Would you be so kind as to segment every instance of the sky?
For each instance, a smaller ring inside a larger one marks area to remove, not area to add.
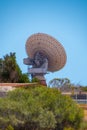
[[[55,78],[69,78],[71,82],[71,83],[78,84],[85,86],[87,86],[87,0],[0,0],[0,57],[2,58],[5,54],[9,54],[11,52],[16,52],[17,62],[21,69],[23,73],[27,73],[27,66],[23,64],[23,58],[26,58],[27,56],[25,48],[26,40],[27,42],[28,37],[35,33],[45,33],[50,35],[57,39],[63,46],[65,49],[67,56],[67,61],[65,66],[59,71],[52,73],[50,73],[45,76],[47,83],[51,80]]]

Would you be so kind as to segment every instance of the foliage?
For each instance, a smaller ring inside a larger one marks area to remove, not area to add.
[[[83,121],[80,126],[80,129],[78,130],[87,130],[87,121]]]
[[[14,130],[14,128],[10,125],[4,130]]]
[[[40,80],[36,78],[32,78],[32,82],[31,80],[32,84],[34,82],[40,83]]]
[[[18,82],[21,83],[26,83],[30,82],[27,74],[21,74],[21,75]]]
[[[75,130],[71,127],[65,127],[64,130]]]
[[[83,87],[81,87],[79,88],[83,91],[86,91],[87,93],[87,86]]]
[[[10,125],[14,127],[15,130],[62,130],[65,128],[69,128],[69,127],[76,130],[79,126],[81,121],[82,121],[83,115],[81,108],[79,108],[77,104],[69,97],[61,95],[61,94],[58,90],[54,88],[39,87],[36,87],[32,88],[23,89],[25,88],[19,88],[11,92],[9,92],[6,98],[1,98],[0,101],[0,128],[3,130],[10,124]]]
[[[49,83],[50,88],[51,87],[54,87],[59,88],[64,86],[65,85],[70,85],[70,80],[68,78],[64,78],[60,79],[61,78],[54,78],[56,79],[52,79]]]
[[[29,82],[28,76],[26,74],[22,74],[22,72],[18,64],[17,63],[15,53],[11,53],[8,55],[7,53],[2,60],[2,57],[0,60],[0,82]]]

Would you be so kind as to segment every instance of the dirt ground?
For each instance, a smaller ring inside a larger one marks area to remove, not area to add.
[[[84,120],[87,121],[87,104],[81,104],[80,107],[83,108],[84,112]]]
[[[84,120],[86,120],[87,122],[87,110],[84,110]]]

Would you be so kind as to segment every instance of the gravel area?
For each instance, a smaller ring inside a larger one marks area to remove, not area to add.
[[[15,88],[11,86],[0,86],[0,97],[6,97],[7,92],[10,91],[14,90]]]

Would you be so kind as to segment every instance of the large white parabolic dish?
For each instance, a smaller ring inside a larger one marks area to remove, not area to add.
[[[63,47],[60,43],[61,42],[59,42],[54,38],[53,37],[48,35],[49,34],[40,33],[36,33],[38,34],[34,34],[29,37],[26,43],[26,51],[29,58],[34,58],[36,52],[41,52],[47,57],[48,61],[48,71],[53,72],[57,71],[64,67],[64,66],[66,62],[66,55],[65,51]]]

